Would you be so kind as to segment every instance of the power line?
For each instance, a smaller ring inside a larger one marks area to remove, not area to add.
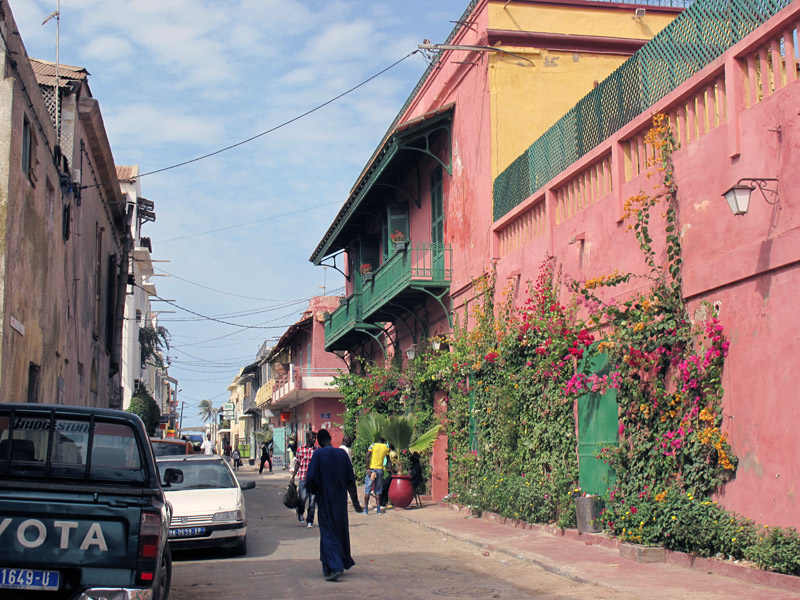
[[[163,244],[169,242],[177,241],[223,231],[276,219],[281,217],[294,215],[328,206],[341,204],[339,200],[333,202],[327,203],[287,213],[272,216],[261,219],[220,228],[164,240],[160,240],[158,244]]]
[[[97,187],[106,183],[118,183],[151,175],[177,168],[212,157],[248,143],[287,126],[329,105],[365,85],[401,63],[420,51],[415,50],[358,84],[330,99],[303,113],[265,131],[238,142],[201,156],[162,168],[133,176],[124,180],[117,180],[113,182],[96,183],[91,185],[82,186],[81,189],[93,187]]]
[[[242,325],[211,317],[183,307],[172,301],[161,297],[155,294],[148,292],[152,296],[174,307],[204,319],[239,328],[243,330],[248,329],[279,329],[289,327],[286,325],[267,326],[257,325]],[[142,286],[134,283],[133,285],[147,292]]]

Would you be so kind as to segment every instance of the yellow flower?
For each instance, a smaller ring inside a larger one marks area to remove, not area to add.
[[[671,516],[671,518],[673,521],[676,520],[676,516],[672,515],[674,516]]]
[[[736,541],[736,537],[735,537],[730,541],[734,542]]]

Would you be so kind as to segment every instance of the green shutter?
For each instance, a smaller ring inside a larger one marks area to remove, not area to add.
[[[407,204],[393,204],[387,207],[386,235],[384,248],[389,248],[389,254],[394,253],[394,245],[391,241],[390,236],[399,230],[404,236],[405,240],[409,240],[409,217]]]
[[[444,271],[444,241],[443,230],[444,222],[443,199],[443,191],[442,168],[438,167],[433,173],[431,177],[431,243],[433,275],[434,279],[442,279]]]

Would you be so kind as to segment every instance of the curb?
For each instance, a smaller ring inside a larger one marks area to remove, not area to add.
[[[583,534],[574,529],[562,529],[554,525],[533,524],[505,517],[496,513],[482,512],[479,518],[494,521],[503,525],[545,533],[590,545],[598,545],[613,549],[618,549],[620,557],[640,563],[662,562],[686,568],[701,570],[707,573],[723,576],[786,591],[800,593],[800,577],[767,571],[745,565],[692,555],[687,553],[659,548],[649,548],[621,542],[617,539],[609,538],[605,533],[593,534]],[[442,502],[437,502],[438,506],[464,514],[474,516],[473,510],[469,507]],[[582,583],[586,582],[604,585],[600,583],[575,578],[568,574],[556,571],[534,560],[529,560],[542,568]],[[525,561],[528,558],[505,552]],[[502,548],[489,548],[496,551],[504,552]],[[468,540],[463,540],[474,544],[475,542]],[[490,547],[484,543],[483,547]]]

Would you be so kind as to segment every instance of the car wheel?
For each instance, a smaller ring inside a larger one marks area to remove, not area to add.
[[[165,549],[162,555],[160,574],[157,587],[154,591],[154,600],[168,600],[171,582],[171,574],[172,564],[171,551],[169,545],[165,543]]]
[[[246,555],[247,551],[247,542],[246,537],[243,537],[239,543],[234,547],[232,552],[234,556],[242,556]]]

